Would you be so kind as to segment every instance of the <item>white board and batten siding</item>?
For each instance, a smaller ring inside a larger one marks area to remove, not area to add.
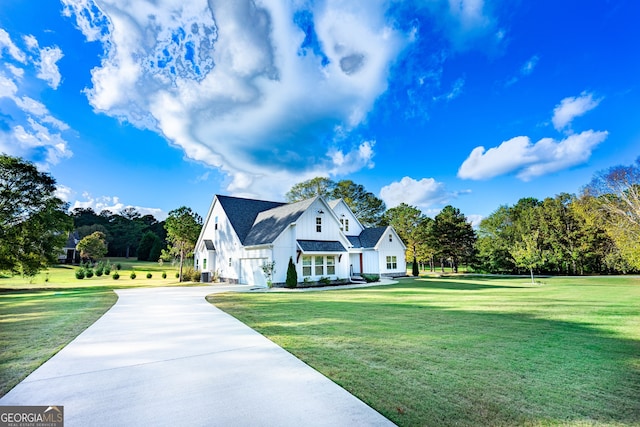
[[[380,274],[406,274],[406,265],[405,252],[406,248],[397,234],[391,227],[388,227],[378,243],[376,247],[378,253],[376,257],[379,264],[379,268]],[[387,261],[387,257],[395,257],[396,268],[388,268]]]

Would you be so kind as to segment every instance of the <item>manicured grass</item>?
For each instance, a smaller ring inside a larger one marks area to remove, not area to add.
[[[113,291],[107,290],[79,289],[65,289],[44,291],[32,290],[0,292],[0,364],[0,396],[5,394],[29,374],[56,353],[99,318],[116,302],[117,296]]]
[[[165,286],[178,285],[179,283],[175,276],[179,266],[168,263],[161,265],[155,262],[138,261],[134,259],[116,258],[110,258],[109,260],[113,265],[120,264],[121,268],[118,272],[120,277],[117,281],[111,277],[116,270],[115,268],[111,271],[111,275],[95,276],[80,280],[75,277],[75,272],[79,266],[61,265],[56,265],[44,271],[32,278],[26,278],[19,276],[0,276],[0,289],[11,289],[74,288],[81,287],[120,288],[154,286]],[[130,275],[133,270],[136,274],[136,279],[131,280]],[[162,272],[167,272],[167,279],[162,279]],[[153,274],[151,279],[146,278],[147,273]]]
[[[591,278],[544,278],[541,285],[529,285],[526,278],[497,279],[496,278],[403,278],[397,285],[348,290],[317,292],[218,294],[211,298],[214,303],[273,340],[369,404],[399,425],[461,425],[640,425],[640,279],[611,277]]]

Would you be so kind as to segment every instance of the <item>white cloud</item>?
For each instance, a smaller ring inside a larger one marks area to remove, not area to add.
[[[13,59],[19,62],[24,63],[26,62],[26,55],[14,44],[6,30],[0,28],[0,57],[2,57],[3,52],[6,50]]]
[[[532,73],[540,59],[538,55],[533,55],[521,68],[520,73],[524,76],[530,75]]]
[[[38,58],[33,60],[34,64],[37,69],[37,77],[47,82],[52,89],[57,89],[61,81],[62,77],[57,65],[57,62],[64,56],[60,48],[56,46],[40,48],[38,40],[32,35],[28,35],[23,37],[25,43],[30,50],[38,55]]]
[[[554,108],[554,112],[552,122],[556,130],[561,130],[569,126],[573,119],[582,115],[598,106],[602,99],[594,99],[592,93],[582,92],[580,96],[576,97],[569,97],[565,98]]]
[[[408,177],[404,177],[398,182],[394,182],[381,188],[380,193],[380,197],[385,203],[388,208],[395,207],[402,203],[417,207],[424,211],[429,210],[430,207],[445,203],[456,195],[447,191],[444,183],[439,182],[432,178],[425,178],[418,180]]]
[[[166,219],[167,215],[161,208],[151,208],[124,204],[118,196],[107,196],[93,197],[89,192],[84,192],[82,195],[83,200],[74,200],[69,209],[72,210],[78,208],[87,209],[89,208],[98,214],[103,211],[106,210],[116,214],[127,208],[134,208],[143,216],[148,214],[152,215],[159,221]],[[74,192],[67,188],[67,194],[72,193]]]
[[[400,33],[385,22],[386,2],[382,0],[346,2],[331,0],[310,6],[305,2],[200,0],[187,2],[176,0],[131,3],[127,0],[102,1],[99,9],[92,2],[64,0],[66,15],[75,17],[78,26],[89,40],[101,40],[105,49],[103,63],[92,71],[92,87],[85,92],[96,110],[158,132],[183,149],[187,156],[219,168],[230,176],[228,191],[256,193],[265,177],[277,175],[289,184],[301,175],[349,171],[372,165],[372,144],[365,143],[353,150],[351,141],[339,137],[333,130],[340,129],[347,134],[364,122],[375,101],[387,88],[389,68],[410,37]],[[308,13],[311,26],[298,26],[294,18],[301,11]],[[313,34],[305,34],[302,28],[313,28]],[[305,44],[307,39],[316,40],[314,45]]]
[[[606,131],[600,132],[589,130],[578,134],[571,135],[560,141],[549,138],[544,138],[535,143],[525,136],[516,137],[504,142],[497,147],[487,150],[483,147],[476,147],[459,168],[458,177],[465,179],[483,180],[509,173],[516,172],[519,179],[527,181],[535,177],[565,169],[585,162],[589,159],[594,148],[600,143],[605,140],[608,134]]]

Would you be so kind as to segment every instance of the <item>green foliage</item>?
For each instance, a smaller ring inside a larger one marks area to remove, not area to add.
[[[92,278],[94,276],[94,272],[93,268],[86,268],[85,271],[85,276],[88,278]]]
[[[162,241],[159,239],[154,242],[154,243],[149,254],[149,260],[152,261],[157,261],[161,260],[163,245]]]
[[[135,272],[135,271],[133,271],[130,273],[130,277],[133,281],[134,278],[135,280],[137,276]]]
[[[18,158],[0,154],[0,271],[7,271],[33,277],[41,270],[57,262],[60,251],[67,241],[68,232],[73,228],[71,219],[66,213],[67,205],[55,196],[56,182],[49,174],[40,172],[33,164]]]
[[[81,239],[76,248],[80,253],[81,257],[84,259],[97,259],[101,258],[105,256],[107,252],[107,245],[105,239],[105,235],[101,232],[97,231]]]
[[[275,261],[270,261],[272,262],[267,262],[263,263],[260,267],[262,270],[265,277],[266,278],[268,287],[271,288],[273,283],[272,281],[273,277],[273,273],[274,275],[276,271],[275,268]]]
[[[109,276],[113,267],[111,263],[108,260],[104,265],[104,269],[103,271],[105,275]]]
[[[297,287],[297,273],[295,265],[292,259],[292,257],[291,256],[288,265],[285,286],[288,288],[293,288]]]
[[[85,278],[85,272],[84,268],[80,267],[75,271],[75,275],[76,279],[80,279],[81,280]]]
[[[318,282],[324,285],[329,285],[331,283],[331,279],[328,277],[323,276],[318,279]]]
[[[190,256],[194,250],[195,244],[202,227],[202,218],[190,208],[184,206],[170,212],[165,223],[165,227],[167,232],[167,238],[170,244],[169,250],[173,255],[178,256],[180,260],[179,277],[180,281],[183,281],[182,272],[185,257]]]
[[[142,237],[138,246],[137,251],[137,259],[145,261],[150,260],[155,261],[159,258],[159,254],[155,259],[151,256],[155,245],[157,251],[159,246],[161,249],[161,242],[159,237],[155,233],[151,231],[147,231]]]
[[[380,280],[380,276],[376,274],[361,274],[360,276],[368,283],[377,282]]]
[[[167,273],[166,272],[162,272],[161,278],[162,277],[164,279],[168,278],[167,277]]]
[[[343,180],[336,182],[324,177],[317,177],[312,179],[296,184],[287,192],[286,196],[287,202],[295,202],[311,198],[317,196],[321,196],[330,199],[343,199],[352,211],[356,217],[364,226],[368,227],[381,226],[384,222],[383,217],[386,207],[383,201],[370,192],[366,191],[365,187],[350,180]]]
[[[115,271],[112,276],[112,277],[114,280],[118,280],[120,277],[119,273],[117,272],[119,271]]]
[[[104,272],[105,266],[104,262],[101,261],[97,263],[95,267],[95,274],[97,277],[101,277],[102,276]]]
[[[151,279],[152,277],[152,273],[148,272],[146,275],[147,280],[148,279]]]
[[[419,270],[418,263],[415,256],[414,255],[412,266],[412,276],[416,277],[419,276]]]

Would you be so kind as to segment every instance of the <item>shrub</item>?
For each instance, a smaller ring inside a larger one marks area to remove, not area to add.
[[[118,263],[116,265],[116,270],[121,270],[121,265],[122,264]]]
[[[110,275],[112,268],[112,266],[110,262],[107,262],[104,267],[104,274],[106,275]]]
[[[85,278],[85,272],[84,268],[81,267],[75,271],[75,276],[76,278],[81,280]]]
[[[162,278],[165,279],[167,278],[167,273],[165,272],[162,273]]]
[[[95,270],[95,274],[97,277],[101,277],[103,275],[104,271],[104,266],[102,263],[98,263],[98,264]]]
[[[147,280],[148,279],[151,279],[152,277],[152,273],[148,272],[146,275]]]
[[[179,272],[176,272],[175,274],[175,278],[178,279],[180,276]]]
[[[192,274],[191,275],[191,281],[196,282],[200,282],[201,280],[201,271],[199,270],[193,270]]]
[[[297,287],[297,272],[291,256],[288,265],[285,286],[288,288],[293,288]]]
[[[319,278],[318,282],[322,284],[327,285],[331,283],[331,281],[329,277],[324,277],[324,276]]]
[[[116,270],[113,274],[112,278],[115,280],[118,280],[120,276],[118,272]]]
[[[361,274],[361,277],[368,283],[375,282],[379,281],[379,275],[375,274]]]
[[[94,273],[94,270],[92,268],[88,268],[87,270],[86,268],[85,275],[88,279],[89,278],[93,277]]]
[[[130,275],[130,277],[132,280],[136,278],[137,277],[135,271],[132,271]]]
[[[415,256],[414,255],[412,266],[412,276],[417,277],[419,276],[419,269],[417,261]]]

